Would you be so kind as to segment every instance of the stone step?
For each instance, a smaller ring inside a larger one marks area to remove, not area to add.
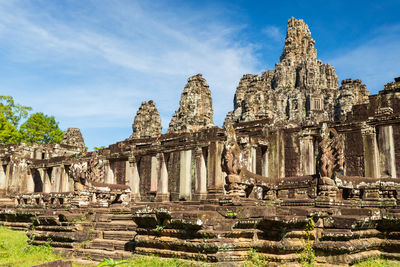
[[[37,246],[46,245],[48,244],[53,247],[64,248],[72,248],[74,247],[74,243],[72,242],[64,242],[52,241],[38,240],[34,240],[30,243],[33,245]]]
[[[130,252],[117,250],[119,251],[107,251],[100,249],[75,249],[74,254],[75,257],[78,258],[95,261],[101,261],[105,259],[106,258],[110,258],[115,260],[122,259],[128,259],[132,257],[134,253]]]
[[[129,220],[133,221],[133,215],[130,213],[126,214],[112,214],[111,219],[111,220],[115,221],[120,220]]]
[[[136,228],[136,224],[132,221],[127,221],[119,220],[121,221],[102,222],[100,222],[96,223],[95,228],[95,229],[99,230],[110,231],[116,230],[114,231],[134,231]]]
[[[113,240],[128,241],[133,240],[136,234],[136,232],[134,231],[103,231],[103,238],[106,239]]]
[[[3,226],[12,230],[21,231],[25,231],[29,229],[31,225],[31,223],[25,222],[8,222],[0,221],[0,226]]]
[[[134,242],[130,241],[123,241],[115,240],[101,239],[97,238],[99,239],[95,239],[87,245],[85,247],[89,249],[100,249],[108,251],[120,250],[121,251],[133,251],[134,249]]]

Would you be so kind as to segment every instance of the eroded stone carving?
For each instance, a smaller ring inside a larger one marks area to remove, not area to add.
[[[318,59],[313,39],[307,25],[303,20],[298,20],[291,18],[288,23],[285,44],[280,62],[275,64],[275,69],[264,72],[261,77],[257,75],[246,74],[241,79],[234,98],[234,111],[229,113],[226,118],[225,123],[233,123],[265,119],[270,119],[273,121],[293,121],[299,123],[306,121],[319,122],[325,120],[332,120],[334,113],[333,111],[338,91],[338,83],[337,76],[334,69],[331,65],[324,64]]]
[[[237,142],[236,137],[235,131],[232,124],[228,124],[225,128],[226,137],[226,141],[224,143],[224,148],[222,156],[222,169],[227,173],[226,181],[226,185],[227,195],[234,196],[245,197],[246,195],[245,191],[246,185],[241,183],[240,173],[242,166],[242,153],[240,148]]]
[[[321,126],[319,147],[318,164],[318,169],[320,176],[320,194],[328,196],[336,196],[337,187],[333,179],[336,172],[342,171],[343,169],[344,158],[343,153],[343,137],[338,134],[336,130],[332,128],[328,128],[326,122]]]
[[[197,75],[190,77],[181,95],[180,106],[173,116],[169,125],[168,133],[191,132],[198,131],[198,130],[209,127],[214,126],[213,119],[213,112],[211,94],[208,84],[201,74],[197,74]]]
[[[153,101],[151,100],[146,102],[142,102],[140,108],[139,108],[135,117],[134,122],[132,125],[133,132],[129,139],[148,138],[152,138],[160,136],[162,127],[161,124],[161,120],[160,115]]]
[[[354,80],[350,79],[346,79],[341,82],[342,85],[339,90],[339,95],[337,99],[337,103],[335,107],[335,120],[345,119],[345,115],[351,111],[353,106],[359,104],[363,104],[368,103],[368,99],[369,93],[366,88],[366,85],[362,84],[362,81],[358,79]]]
[[[65,133],[61,142],[61,144],[66,145],[78,147],[82,149],[83,150],[85,150],[85,145],[84,140],[81,133],[79,128],[68,128],[67,132]]]

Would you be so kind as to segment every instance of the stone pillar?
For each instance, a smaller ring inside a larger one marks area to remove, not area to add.
[[[52,186],[52,192],[60,192],[61,180],[61,167],[57,167],[59,166],[52,168],[51,178]]]
[[[255,149],[258,148],[254,145],[251,145],[250,148],[250,158],[249,167],[249,171],[253,173],[256,173],[256,162],[257,162],[256,158],[257,154],[256,155],[257,150]]]
[[[40,176],[43,180],[42,179],[43,185],[43,191],[44,193],[48,193],[51,192],[51,186],[50,177],[49,177],[47,169],[40,168],[39,170]]]
[[[131,200],[136,202],[141,200],[140,199],[140,192],[139,188],[140,184],[140,179],[136,158],[134,157],[130,157],[128,161],[126,163],[126,179],[128,179],[128,182],[131,189]]]
[[[267,148],[268,150],[267,146],[263,146],[262,149],[262,171],[261,175],[265,177],[268,177],[268,155]]]
[[[151,161],[151,173],[150,188],[150,192],[154,192],[153,193],[157,192],[157,186],[160,168],[159,170],[159,164],[157,156],[152,156]]]
[[[285,176],[285,160],[284,147],[283,132],[278,130],[274,132],[270,132],[268,138],[268,151],[267,149],[268,157],[268,173],[269,177],[274,178],[281,178]]]
[[[224,178],[221,166],[221,159],[223,148],[223,143],[218,141],[214,141],[216,142],[211,142],[208,148],[208,165],[207,163],[208,169],[208,190],[207,199],[215,199],[222,195],[224,191]]]
[[[376,131],[374,127],[371,127],[367,125],[363,125],[365,126],[361,129],[362,133],[363,143],[364,159],[365,173],[365,177],[379,178],[380,176],[379,163],[379,156],[376,138]]]
[[[133,158],[133,160],[129,162],[131,174],[130,178],[131,194],[131,198],[135,201],[140,201],[140,189],[139,191],[140,183],[140,177],[136,158]]]
[[[389,126],[380,126],[378,129],[378,141],[379,153],[380,173],[380,177],[388,177],[395,178],[397,177],[395,161],[394,141],[393,134],[393,128],[390,124]]]
[[[156,200],[157,201],[161,202],[165,202],[170,200],[170,195],[168,191],[168,179],[167,164],[166,162],[164,153],[160,153],[159,156],[159,161],[160,167],[159,165],[160,172],[157,189]]]
[[[61,170],[61,179],[60,192],[69,192],[69,180],[68,173],[67,173],[65,165],[62,165]]]
[[[7,173],[6,175],[7,169],[7,165],[0,165],[0,195],[5,195],[6,189],[6,183]]]
[[[191,187],[192,177],[191,173],[192,161],[191,155],[192,157],[192,152],[191,150],[187,150],[185,151],[180,151],[180,180],[179,195],[179,199],[190,200],[191,198]]]
[[[195,152],[196,162],[196,169],[195,173],[196,177],[195,182],[195,200],[203,200],[207,198],[207,170],[205,160],[205,156],[202,148],[197,148]]]
[[[314,140],[313,136],[307,135],[308,136],[303,136],[300,140],[300,160],[301,172],[303,172],[299,175],[312,175],[316,173],[314,150]]]
[[[105,160],[104,166],[104,170],[105,174],[104,175],[105,179],[104,183],[110,184],[114,184],[114,173],[111,167],[110,161],[109,160]]]
[[[26,180],[26,187],[25,192],[30,193],[34,192],[34,189],[35,187],[32,173],[30,169],[27,169]]]

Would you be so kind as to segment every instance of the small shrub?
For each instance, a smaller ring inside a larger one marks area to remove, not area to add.
[[[309,218],[306,227],[306,235],[305,246],[301,252],[299,254],[299,260],[303,267],[304,266],[314,266],[315,256],[315,252],[313,248],[313,245],[311,241],[311,233],[314,229],[314,223],[312,218],[313,217]]]
[[[236,218],[237,217],[237,213],[230,210],[228,210],[225,215],[226,218]]]
[[[109,258],[107,259],[105,259],[96,266],[99,267],[112,267],[123,264],[128,263],[128,261],[126,260],[116,260]]]
[[[256,249],[252,248],[250,248],[246,260],[243,265],[245,267],[256,267],[269,266],[269,262],[268,258],[261,256],[258,254]]]
[[[157,231],[161,231],[166,227],[162,225],[161,225],[157,225],[155,229]]]

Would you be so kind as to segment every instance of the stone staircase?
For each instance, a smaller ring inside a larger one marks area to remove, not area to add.
[[[132,252],[135,247],[133,240],[136,234],[136,224],[133,222],[130,208],[121,208],[114,208],[96,211],[96,221],[92,224],[93,230],[98,234],[95,238],[74,249],[74,257],[89,259],[96,261],[100,261],[105,258],[122,259],[126,259],[132,257]]]

